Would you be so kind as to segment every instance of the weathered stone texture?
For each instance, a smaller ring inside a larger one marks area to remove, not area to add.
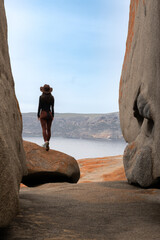
[[[124,138],[129,144],[124,154],[124,163],[127,179],[132,183],[137,183],[144,187],[150,186],[156,179],[160,177],[160,123],[160,51],[160,0],[131,0],[130,7],[130,15],[127,41],[126,46],[126,50],[120,84],[119,94],[120,122]]]
[[[21,181],[22,177],[26,172],[25,160],[25,156],[23,148],[21,136],[22,128],[21,115],[19,109],[17,100],[15,96],[14,83],[11,71],[10,62],[8,51],[7,34],[7,26],[3,0],[1,0],[0,3],[0,227],[6,226],[13,218],[16,214],[18,210],[19,201],[18,199],[19,185]]]
[[[47,152],[46,151],[43,147],[41,147],[36,144],[30,142],[24,141],[24,147],[26,154],[26,158],[28,173],[28,175],[24,176],[22,180],[22,183],[30,187],[32,187],[47,183],[58,182],[64,182],[77,183],[80,177],[80,170],[77,161],[72,157],[64,153],[58,151],[52,150],[51,150]]]
[[[36,188],[22,188],[20,192],[20,197],[21,207],[20,212],[9,228],[4,231],[0,231],[1,240],[86,240],[159,240],[160,232],[159,224],[160,220],[159,208],[160,202],[160,189],[142,189],[131,186],[125,182],[115,182],[82,183],[73,185],[67,183],[55,184],[46,184]]]

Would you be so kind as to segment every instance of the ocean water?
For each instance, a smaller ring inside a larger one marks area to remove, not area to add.
[[[102,157],[119,155],[123,154],[126,144],[124,141],[114,141],[108,140],[104,141],[96,140],[73,139],[66,138],[52,137],[50,141],[50,148],[59,151],[63,152],[74,157],[75,159],[90,158]],[[23,137],[24,140],[28,141],[33,142],[41,146],[43,143],[43,138],[37,137]]]

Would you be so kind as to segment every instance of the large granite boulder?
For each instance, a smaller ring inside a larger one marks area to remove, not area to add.
[[[153,184],[160,176],[160,122],[160,46],[160,0],[131,0],[130,7],[130,15],[127,41],[126,46],[126,50],[120,83],[119,96],[120,120],[122,130],[125,140],[129,143],[124,152],[124,165],[127,178],[130,183],[136,183],[143,187],[147,187]]]
[[[7,36],[7,26],[3,0],[1,0],[0,3],[0,227],[3,227],[9,224],[12,219],[16,215],[19,208],[19,187],[22,177],[27,171],[25,163],[25,156],[22,141],[21,135],[22,131],[22,125],[21,116],[17,100],[15,94],[13,78],[12,76],[10,62],[8,51]]]
[[[24,141],[24,147],[26,154],[26,159],[28,171],[28,175],[23,177],[22,182],[24,184],[27,186],[32,187],[40,185],[45,183],[66,182],[73,183],[77,183],[80,177],[80,170],[77,161],[72,157],[68,155],[58,151],[52,150],[46,152],[46,150],[38,145],[30,142]]]

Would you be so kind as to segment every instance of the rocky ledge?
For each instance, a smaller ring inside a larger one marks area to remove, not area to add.
[[[120,182],[83,183],[78,184],[58,183],[47,184],[34,188],[22,188],[20,191],[20,211],[13,223],[6,229],[0,232],[1,239],[10,240],[14,239],[19,240],[27,239],[46,240],[79,240],[117,240],[121,239],[126,240],[133,240],[137,239],[144,240],[159,239],[160,233],[159,222],[160,224],[160,215],[159,211],[160,199],[160,189],[142,189],[128,184],[124,181]]]

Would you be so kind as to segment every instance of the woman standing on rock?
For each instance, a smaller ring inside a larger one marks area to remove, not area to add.
[[[45,147],[47,152],[49,149],[49,142],[51,135],[51,126],[54,116],[54,98],[52,94],[51,93],[53,89],[48,85],[46,84],[42,87],[40,87],[40,92],[41,90],[42,94],[39,98],[39,104],[38,111],[37,115],[39,120],[40,120],[42,128],[42,130],[44,141],[43,147]]]

